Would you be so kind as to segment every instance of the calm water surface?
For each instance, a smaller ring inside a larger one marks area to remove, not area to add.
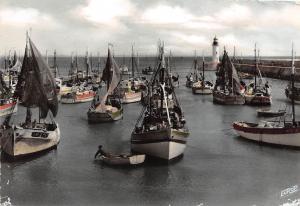
[[[102,144],[106,150],[117,153],[128,152],[130,148],[130,135],[135,124],[142,107],[139,103],[124,105],[124,120],[112,123],[88,125],[86,113],[91,103],[86,103],[71,105],[60,105],[59,113],[56,119],[60,126],[62,137],[58,148],[39,157],[12,163],[1,159],[1,196],[9,196],[13,205],[192,205],[280,205],[300,198],[300,194],[297,190],[286,196],[281,196],[281,192],[285,189],[300,185],[300,150],[296,150],[267,146],[243,140],[236,135],[231,127],[232,121],[239,120],[258,121],[255,111],[258,107],[240,106],[224,106],[212,104],[212,96],[194,96],[190,90],[184,86],[184,75],[189,71],[191,60],[181,60],[177,62],[176,67],[181,76],[181,85],[176,91],[178,98],[181,103],[191,133],[187,145],[183,158],[171,163],[157,162],[151,161],[137,167],[113,168],[93,161],[93,156],[97,149],[97,145]],[[273,88],[273,105],[275,109],[286,104],[284,89],[286,82],[279,80],[269,80]],[[14,119],[25,119],[21,110]],[[215,73],[209,72],[208,78],[213,79]],[[295,110],[300,113],[298,105]]]

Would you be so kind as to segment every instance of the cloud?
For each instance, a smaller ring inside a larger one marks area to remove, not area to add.
[[[44,28],[53,28],[59,25],[55,22],[53,18],[49,15],[41,13],[40,11],[34,8],[22,8],[18,7],[12,8],[8,7],[0,10],[0,23],[7,26],[12,27],[19,27],[38,26]]]
[[[221,24],[225,24],[229,26],[246,26],[250,24],[253,20],[253,14],[251,10],[251,9],[246,6],[237,4],[233,4],[228,7],[226,9],[226,7],[216,14],[214,16],[215,21],[216,21]]]
[[[79,8],[75,11],[78,11],[80,16],[84,18],[86,20],[95,24],[103,24],[109,26],[116,26],[120,24],[120,19],[126,17],[130,16],[134,11],[136,7],[132,4],[130,0],[90,0],[87,5],[83,6],[79,6]]]
[[[175,7],[164,5],[160,5],[153,8],[150,8],[145,11],[142,15],[141,19],[146,23],[155,24],[181,24],[190,21],[194,18],[191,14],[182,8],[178,6],[173,6]]]
[[[206,45],[210,44],[210,43],[206,37],[205,36],[190,34],[190,35],[188,34],[176,32],[177,33],[172,33],[172,35],[180,41],[181,41],[194,45],[194,46],[199,45]]]

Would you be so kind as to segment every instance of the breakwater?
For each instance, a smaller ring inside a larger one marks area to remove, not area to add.
[[[291,71],[291,61],[285,60],[260,60],[258,66],[263,76],[266,77],[274,78],[278,79],[289,80],[290,79]],[[238,59],[233,61],[235,66],[238,71],[254,74],[255,70],[255,63],[254,59]],[[296,81],[300,81],[300,61],[295,61],[295,77]]]

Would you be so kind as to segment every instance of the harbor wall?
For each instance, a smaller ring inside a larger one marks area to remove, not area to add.
[[[266,77],[279,79],[288,80],[290,79],[291,71],[291,61],[283,60],[260,60],[260,62],[258,65],[263,77]],[[254,74],[255,70],[255,61],[252,59],[243,59],[241,60],[235,60],[233,61],[235,66],[238,71]],[[300,81],[300,61],[295,61],[295,77],[296,81]]]

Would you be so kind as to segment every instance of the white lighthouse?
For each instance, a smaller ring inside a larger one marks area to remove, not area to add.
[[[217,40],[216,35],[213,40],[212,47],[212,64],[214,69],[216,69],[216,67],[219,62],[219,49],[218,38]]]

